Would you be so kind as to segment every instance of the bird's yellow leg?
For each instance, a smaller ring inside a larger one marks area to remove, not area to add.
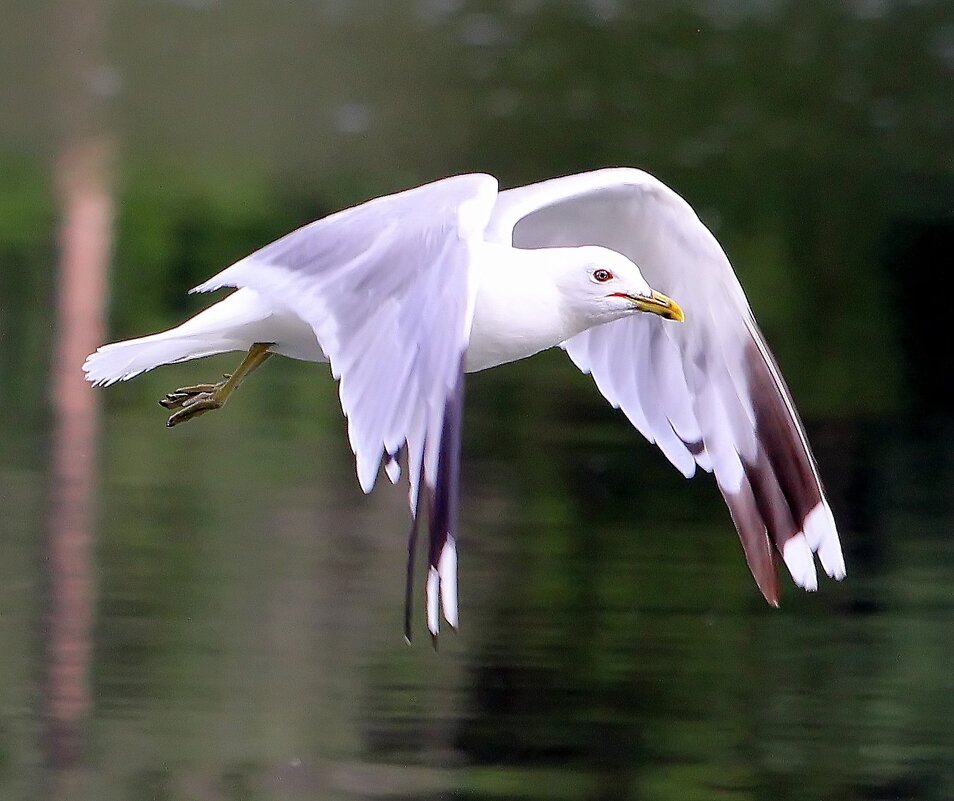
[[[167,420],[167,426],[171,427],[199,416],[206,412],[223,407],[231,394],[247,376],[264,363],[272,354],[270,349],[275,343],[255,343],[251,347],[238,368],[231,374],[226,374],[223,381],[213,384],[203,384],[179,388],[158,402],[167,409],[179,409]]]

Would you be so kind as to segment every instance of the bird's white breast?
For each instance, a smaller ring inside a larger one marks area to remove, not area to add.
[[[474,372],[525,358],[556,345],[578,332],[566,318],[559,289],[543,252],[515,250],[486,244],[477,262],[477,289],[473,323],[465,361],[466,372]]]

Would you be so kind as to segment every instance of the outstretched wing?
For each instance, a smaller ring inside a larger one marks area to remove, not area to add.
[[[490,236],[523,247],[602,245],[619,251],[636,263],[652,286],[677,300],[687,315],[684,325],[672,324],[651,315],[634,315],[584,332],[563,344],[576,366],[593,376],[600,390],[688,478],[698,466],[714,473],[740,536],[750,568],[767,602],[777,606],[779,591],[776,563],[780,554],[797,584],[811,591],[817,587],[814,552],[829,575],[839,579],[846,575],[839,539],[802,426],[778,368],[758,328],[738,281],[720,245],[684,200],[658,180],[636,169],[610,169],[553,180],[501,193],[488,230]]]
[[[415,540],[418,512],[425,505],[431,508],[428,588],[428,626],[435,636],[438,629],[438,598],[445,618],[453,626],[457,621],[455,519],[463,379],[462,362],[472,323],[476,285],[470,266],[473,244],[481,239],[497,194],[497,180],[484,174],[454,177],[372,201],[316,221],[264,247],[194,289],[207,292],[224,286],[249,287],[279,306],[289,308],[312,327],[340,384],[339,393],[362,490],[371,492],[383,457],[390,478],[398,480],[398,452],[406,447]]]

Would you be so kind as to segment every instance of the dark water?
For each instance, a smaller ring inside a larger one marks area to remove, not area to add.
[[[817,424],[815,440],[847,548],[849,579],[807,596],[789,585],[780,611],[766,607],[749,576],[727,514],[708,479],[685,482],[595,399],[583,380],[555,353],[543,373],[569,387],[561,405],[524,398],[517,367],[471,381],[461,552],[461,631],[445,635],[434,653],[419,615],[413,646],[403,644],[401,615],[405,521],[404,492],[384,486],[366,500],[357,488],[343,430],[318,433],[303,420],[336,415],[331,381],[315,365],[271,364],[221,413],[169,432],[152,400],[173,383],[206,375],[215,364],[169,368],[107,393],[99,486],[89,663],[90,715],[80,728],[83,758],[67,772],[44,769],[44,639],[43,470],[5,458],[2,465],[3,691],[0,777],[4,797],[89,799],[518,798],[946,799],[954,792],[954,679],[950,670],[954,616],[951,426],[916,427],[905,423]],[[315,387],[314,398],[299,408],[282,402],[304,380]],[[4,453],[15,453],[32,432],[7,432]]]
[[[676,801],[947,801],[954,797],[954,426],[948,328],[954,222],[954,11],[948,2],[620,2],[616,0],[216,2],[14,2],[1,30],[0,149],[0,799],[91,801],[302,801],[306,799],[672,799]],[[63,322],[55,322],[68,154],[92,130],[99,136],[101,181],[113,203],[107,328],[114,339],[169,326],[197,307],[184,290],[273,237],[336,207],[455,171],[492,170],[508,185],[613,163],[645,167],[682,191],[727,247],[804,414],[845,545],[848,579],[806,595],[787,582],[779,611],[762,602],[720,497],[708,476],[686,482],[610,408],[559,352],[472,377],[467,389],[460,544],[461,629],[432,650],[418,607],[413,645],[403,643],[406,490],[384,483],[367,499],[359,490],[333,383],[322,367],[272,359],[222,411],[170,432],[155,401],[170,388],[209,379],[235,366],[229,357],[167,368],[99,393],[92,440],[64,447],[60,420],[95,396],[56,389]]]

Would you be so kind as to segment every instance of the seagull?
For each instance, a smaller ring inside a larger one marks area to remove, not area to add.
[[[219,382],[179,388],[159,402],[173,412],[166,425],[175,426],[223,406],[242,381],[274,354],[328,364],[336,381],[361,489],[369,494],[381,469],[396,484],[406,464],[411,512],[405,605],[405,637],[411,639],[414,568],[419,519],[426,516],[429,542],[425,597],[427,626],[436,643],[441,617],[457,628],[457,510],[465,374],[520,360],[552,347],[561,347],[580,370],[591,375],[603,396],[688,479],[699,468],[714,475],[741,540],[746,561],[766,602],[777,607],[780,591],[777,565],[784,562],[796,585],[810,591],[817,589],[816,558],[829,576],[841,580],[846,570],[836,527],[802,423],[724,250],[685,200],[659,180],[636,168],[607,168],[500,191],[496,178],[485,174],[458,175],[371,200],[310,223],[247,256],[190,291],[236,290],[170,331],[102,346],[84,363],[86,379],[95,385],[109,385],[159,366],[235,350],[246,354],[238,368]]]

